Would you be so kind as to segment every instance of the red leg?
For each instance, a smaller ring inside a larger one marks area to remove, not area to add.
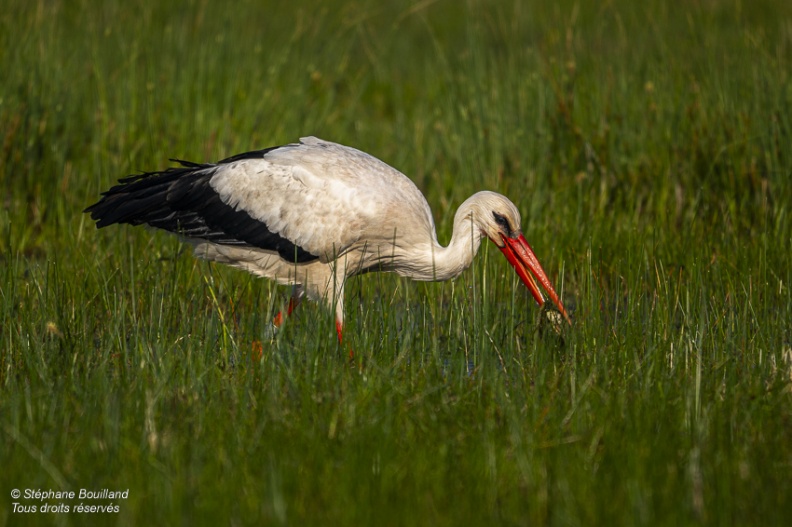
[[[342,335],[343,333],[343,323],[338,320],[336,320],[336,327],[339,346],[342,345],[343,339]],[[354,359],[354,353],[351,347],[349,349],[349,360]]]
[[[341,322],[337,320],[336,321],[336,327],[338,340],[339,344],[342,344],[342,340],[343,326]]]
[[[292,295],[285,310],[285,315],[283,310],[277,313],[273,318],[272,323],[275,328],[279,328],[285,321],[286,317],[291,316],[293,312],[301,302],[303,294],[303,289],[297,286],[292,290]],[[255,360],[260,360],[263,353],[263,348],[260,341],[254,341],[253,344],[252,355]]]
[[[291,316],[293,312],[301,302],[301,295],[294,293],[290,299],[286,309],[286,314],[284,317],[283,311],[278,312],[273,319],[273,325],[276,327],[280,327],[284,322],[286,317]]]

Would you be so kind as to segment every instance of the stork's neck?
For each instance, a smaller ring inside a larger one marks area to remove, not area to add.
[[[469,267],[480,246],[483,235],[480,228],[472,220],[472,207],[468,200],[460,206],[455,216],[452,236],[448,246],[444,247],[435,242],[421,251],[420,257],[414,259],[408,271],[399,273],[406,275],[415,280],[432,281],[442,281],[451,279],[456,277]]]

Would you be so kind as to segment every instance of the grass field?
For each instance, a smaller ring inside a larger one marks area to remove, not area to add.
[[[250,525],[783,525],[792,517],[792,5],[788,1],[602,2],[441,1],[214,2],[9,1],[0,14],[0,465],[0,525]],[[347,340],[356,353],[353,363],[336,343],[332,312],[309,304],[272,339],[267,326],[290,290],[191,257],[190,250],[168,235],[128,226],[97,230],[82,211],[120,176],[167,166],[171,157],[205,162],[312,134],[368,151],[414,178],[432,205],[440,239],[447,243],[456,206],[476,190],[492,189],[510,196],[522,211],[524,232],[570,309],[574,323],[561,341],[537,332],[539,310],[493,246],[486,246],[471,268],[453,283],[417,283],[374,273],[354,280],[347,289]],[[126,498],[97,500],[12,498],[12,490],[129,490]],[[77,513],[78,504],[118,506],[118,513]],[[70,513],[40,512],[44,505],[69,505]],[[250,355],[253,341],[264,343],[260,361]]]

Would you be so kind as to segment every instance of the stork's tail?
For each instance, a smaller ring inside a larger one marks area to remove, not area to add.
[[[90,213],[98,228],[125,223],[135,225],[147,224],[162,229],[183,233],[190,225],[183,213],[190,206],[191,189],[206,182],[211,176],[216,165],[208,164],[200,164],[173,159],[181,165],[157,172],[148,172],[120,179],[119,184],[102,193],[102,198],[96,203],[86,208],[83,212]],[[174,219],[179,216],[178,227]]]

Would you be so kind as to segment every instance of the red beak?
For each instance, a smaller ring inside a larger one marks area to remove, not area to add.
[[[537,302],[541,306],[546,302],[536,282],[538,280],[566,320],[571,326],[571,321],[564,307],[547,276],[531,248],[521,233],[517,238],[502,236],[504,244],[500,249],[514,268],[521,280],[526,285]]]

